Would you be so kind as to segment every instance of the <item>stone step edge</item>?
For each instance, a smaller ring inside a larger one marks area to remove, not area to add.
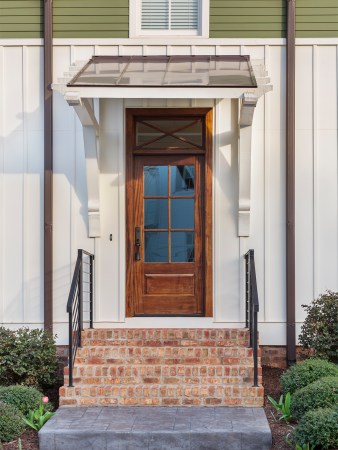
[[[220,407],[224,406],[231,407],[249,407],[247,406],[258,408],[264,405],[264,398],[246,397],[240,398],[229,399],[213,398],[206,398],[202,399],[198,398],[187,398],[182,401],[172,398],[144,398],[140,399],[126,398],[103,398],[99,401],[89,398],[82,398],[78,399],[70,398],[60,400],[60,406],[69,407],[75,407],[90,406],[97,407],[101,406],[126,407],[130,406],[135,407],[143,407],[141,406],[152,407],[158,406],[167,407],[177,407],[179,408],[195,406],[202,407]]]

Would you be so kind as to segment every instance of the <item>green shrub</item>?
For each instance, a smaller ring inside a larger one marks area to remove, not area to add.
[[[287,371],[283,373],[280,380],[282,388],[284,394],[288,392],[294,393],[297,390],[304,387],[313,382],[325,376],[338,376],[338,367],[334,364],[322,359],[316,358],[311,358],[291,366]]]
[[[9,330],[0,326],[0,384],[5,385],[21,384],[44,387],[52,385],[57,381],[57,358],[54,337],[46,331],[38,329],[31,329],[23,328],[16,330]]]
[[[320,408],[324,408],[333,406],[337,403],[338,397],[338,377],[331,377],[322,378],[310,384],[303,388],[298,390],[293,394],[291,406],[292,415],[297,418],[301,418],[306,412]]]
[[[302,444],[310,443],[313,448],[319,448],[325,450],[332,448],[338,448],[338,410],[331,408],[321,408],[307,412],[298,424],[292,437],[293,441]]]
[[[19,437],[24,430],[25,429],[25,425],[22,419],[22,415],[18,409],[14,406],[10,405],[0,402],[0,442],[8,442],[15,439]]]
[[[307,311],[307,316],[301,328],[301,332],[299,336],[299,343],[306,349],[312,349],[316,356],[324,357],[334,362],[338,362],[338,341],[337,337],[338,333],[338,293],[328,291],[323,295],[313,301],[311,305],[301,305]]]
[[[30,386],[17,385],[13,386],[0,386],[0,399],[3,403],[10,404],[16,407],[23,415],[27,415],[30,410],[35,410],[39,407],[41,398],[43,396],[41,392],[35,388]],[[45,409],[49,411],[52,409],[52,405],[50,403],[45,405]]]

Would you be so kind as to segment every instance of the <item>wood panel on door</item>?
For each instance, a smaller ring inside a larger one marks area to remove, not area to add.
[[[127,316],[208,316],[212,315],[211,212],[211,111],[200,108],[186,110],[171,109],[163,110],[127,110],[127,222],[126,226],[127,276]]]

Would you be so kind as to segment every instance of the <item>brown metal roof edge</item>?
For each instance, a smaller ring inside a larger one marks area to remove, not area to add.
[[[287,327],[286,331],[287,341],[287,361],[288,365],[296,363],[296,340],[295,317],[295,37],[296,33],[295,24],[295,14],[296,0],[287,0],[287,43],[286,110],[286,289]]]
[[[53,117],[52,110],[53,106],[52,87],[52,0],[44,0],[44,328],[52,332],[53,330],[53,233],[52,235],[53,227]]]

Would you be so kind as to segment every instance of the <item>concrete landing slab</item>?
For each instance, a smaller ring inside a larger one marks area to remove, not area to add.
[[[56,413],[39,432],[39,440],[40,450],[164,450],[260,450],[271,449],[271,433],[263,408],[235,408],[219,407],[215,408],[187,407],[174,408],[166,407],[85,407],[81,408],[61,407]]]

